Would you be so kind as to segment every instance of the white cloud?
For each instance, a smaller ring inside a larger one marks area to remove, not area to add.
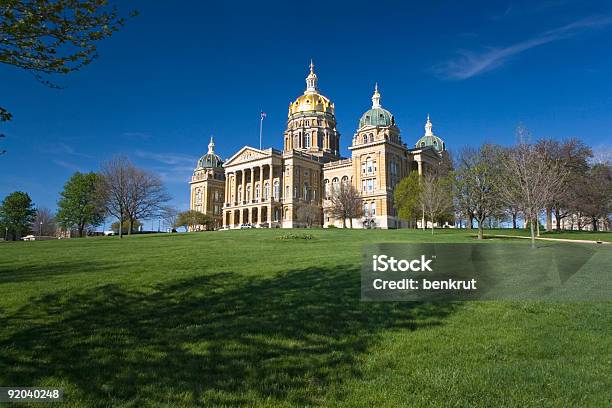
[[[142,158],[152,160],[168,165],[172,165],[189,164],[195,167],[198,158],[193,156],[183,154],[171,153],[158,153],[140,150],[136,150],[136,156]]]
[[[512,57],[535,47],[564,39],[575,37],[585,30],[607,26],[612,24],[612,17],[591,17],[585,19],[579,20],[561,27],[541,33],[531,38],[503,48],[491,48],[484,52],[479,53],[471,51],[463,50],[459,50],[460,58],[453,59],[434,68],[434,71],[441,77],[445,79],[464,80],[499,67],[500,67]]]

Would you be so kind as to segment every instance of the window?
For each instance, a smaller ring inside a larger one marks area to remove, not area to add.
[[[329,179],[325,179],[324,182],[324,197],[327,199],[329,199],[331,194],[330,185]]]
[[[363,213],[364,211],[364,216],[367,217],[369,216],[369,206],[367,202],[365,204],[364,202]]]
[[[202,201],[202,194],[201,190],[197,190],[196,197],[196,203],[201,203]]]
[[[372,142],[374,141],[374,136],[371,132],[369,135],[369,141]]]
[[[266,200],[269,198],[270,194],[270,187],[269,182],[266,182],[264,185],[263,199]]]
[[[374,162],[371,157],[367,157],[366,162],[366,167],[367,173],[371,173],[374,172],[375,168],[374,166]]]
[[[367,134],[365,135],[363,135],[363,143],[367,143],[368,139]]]
[[[242,201],[242,196],[243,198],[242,191],[242,186],[239,186],[238,189],[238,200],[236,201]]]
[[[279,199],[280,197],[280,187],[279,182],[280,181],[276,180],[274,182],[274,197],[275,199]]]
[[[362,170],[362,173],[365,174],[366,172],[366,162],[362,162],[361,166]]]
[[[332,189],[334,193],[335,193],[339,191],[339,180],[336,176],[332,181]]]
[[[251,200],[251,196],[252,190],[251,192],[251,187],[249,184],[246,189],[246,193],[245,200],[247,201]]]
[[[304,140],[304,144],[305,148],[310,148],[311,143],[311,139],[309,134],[307,133],[305,133]]]
[[[255,188],[255,199],[257,199],[257,201],[260,197],[260,183],[256,183]]]
[[[290,186],[288,185],[286,185],[285,192],[285,198],[289,198],[290,196]]]
[[[373,202],[371,204],[370,214],[371,216],[375,216],[376,214],[376,204],[377,203]]]
[[[342,180],[342,185],[346,187],[347,185],[348,187],[349,181],[347,176],[343,176],[341,182]]]
[[[307,201],[308,201],[310,197],[309,196],[309,184],[306,182],[305,181],[303,188],[303,199]]]

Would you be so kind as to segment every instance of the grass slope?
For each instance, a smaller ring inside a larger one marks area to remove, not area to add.
[[[359,302],[359,274],[361,247],[368,242],[470,242],[474,239],[464,231],[437,231],[435,236],[423,231],[314,230],[310,231],[249,230],[206,233],[144,236],[21,243],[0,245],[0,385],[64,387],[64,407],[127,407],[258,406],[267,407],[320,406],[332,407],[411,406],[518,406],[522,407],[611,406],[612,303],[549,303],[469,302],[449,304],[367,303]],[[279,235],[308,233],[314,239],[278,240]]]

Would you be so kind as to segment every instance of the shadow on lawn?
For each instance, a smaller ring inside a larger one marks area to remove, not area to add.
[[[35,386],[46,379],[53,383],[61,379],[75,388],[65,396],[67,402],[78,400],[88,406],[128,405],[132,406],[185,405],[203,406],[220,405],[249,405],[266,400],[268,404],[277,405],[280,401],[301,406],[320,403],[329,387],[340,384],[343,379],[358,376],[357,358],[375,345],[381,330],[392,328],[408,330],[439,324],[457,306],[452,304],[380,303],[360,303],[359,269],[339,267],[332,269],[311,269],[290,271],[271,278],[250,278],[227,272],[186,280],[170,285],[161,285],[142,291],[130,291],[115,285],[109,285],[75,294],[53,294],[35,300],[14,315],[1,317],[0,348],[3,354],[0,363],[0,383]]]

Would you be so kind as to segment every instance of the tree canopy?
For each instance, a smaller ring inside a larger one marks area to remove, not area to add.
[[[32,223],[35,221],[36,211],[29,195],[24,192],[18,191],[7,195],[0,206],[0,225],[4,231],[2,232],[8,232],[13,240],[23,236],[30,232]]]
[[[73,228],[77,229],[79,235],[81,238],[86,227],[99,225],[104,219],[104,213],[97,200],[97,192],[96,188],[98,181],[98,175],[95,173],[85,173],[75,172],[65,185],[58,203],[58,211],[56,217],[59,225],[68,230]]]

